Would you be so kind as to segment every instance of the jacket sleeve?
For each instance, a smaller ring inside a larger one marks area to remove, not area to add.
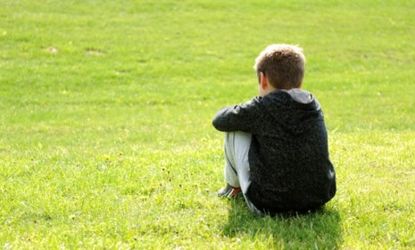
[[[212,122],[213,125],[217,130],[225,132],[237,131],[241,131],[251,133],[256,124],[258,124],[258,119],[260,116],[261,109],[260,109],[262,97],[256,97],[251,100],[245,103],[231,107],[226,107],[222,109],[217,113]]]

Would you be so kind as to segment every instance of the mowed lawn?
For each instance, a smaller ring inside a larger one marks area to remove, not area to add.
[[[0,0],[0,248],[7,249],[78,249],[271,249],[415,249],[415,42],[415,1],[340,1],[210,1],[206,0],[190,1],[12,1]],[[314,93],[322,104],[329,133],[331,159],[336,168],[338,192],[322,211],[315,214],[258,218],[250,214],[241,199],[230,201],[217,198],[216,192],[223,184],[223,134],[213,130],[210,120],[219,108],[245,101],[257,94],[256,77],[252,67],[256,55],[269,43],[295,43],[303,47],[307,58],[307,65],[304,88]]]

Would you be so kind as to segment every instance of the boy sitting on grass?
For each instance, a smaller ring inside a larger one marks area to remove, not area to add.
[[[219,111],[213,120],[213,125],[217,130],[226,132],[225,145],[225,179],[227,183],[226,187],[219,191],[218,196],[235,198],[241,190],[250,211],[260,215],[287,212],[304,212],[317,209],[330,200],[336,193],[335,171],[329,159],[327,133],[321,108],[316,98],[310,93],[301,89],[304,72],[305,58],[300,47],[290,45],[277,44],[268,46],[256,59],[254,67],[258,77],[259,96],[245,103],[225,108]]]

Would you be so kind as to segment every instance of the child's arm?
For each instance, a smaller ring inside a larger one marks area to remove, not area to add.
[[[260,109],[261,101],[262,97],[256,97],[251,100],[245,103],[231,107],[227,107],[222,109],[217,113],[212,122],[213,125],[217,130],[227,132],[236,131],[251,132],[253,127],[257,124],[260,113],[262,109]]]

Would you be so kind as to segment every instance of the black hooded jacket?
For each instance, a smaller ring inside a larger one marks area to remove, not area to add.
[[[332,198],[336,193],[335,171],[329,159],[327,133],[321,108],[317,100],[311,94],[311,101],[305,104],[296,101],[285,91],[277,90],[263,97],[256,97],[249,102],[220,110],[213,120],[213,126],[217,129],[224,132],[239,131],[247,132],[252,134],[252,139],[248,157],[250,166],[251,177],[251,184],[247,192],[248,198],[260,209],[266,212],[303,211],[320,207]]]

